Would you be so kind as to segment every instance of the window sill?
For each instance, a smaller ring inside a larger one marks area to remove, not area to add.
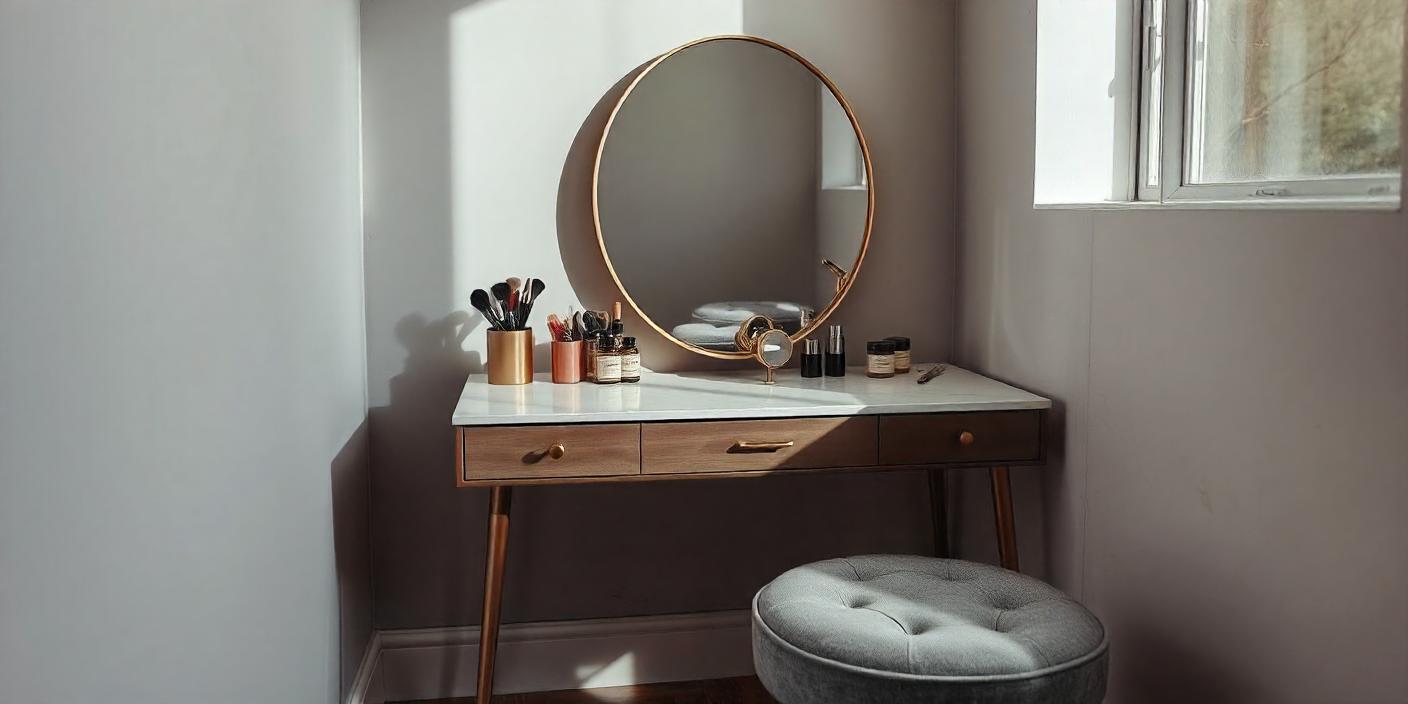
[[[1106,201],[1082,203],[1034,203],[1033,208],[1037,210],[1230,210],[1257,211],[1380,211],[1395,212],[1401,210],[1401,199],[1395,196],[1387,197],[1340,198],[1298,198],[1218,200],[1173,200],[1160,202],[1152,201]]]

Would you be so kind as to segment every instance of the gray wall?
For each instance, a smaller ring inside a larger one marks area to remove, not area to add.
[[[955,81],[957,36],[954,31],[955,3],[948,0],[890,0],[880,3],[857,0],[743,0],[744,32],[766,37],[799,51],[835,81],[856,112],[872,152],[877,199],[873,236],[862,274],[832,321],[845,324],[849,360],[863,360],[865,341],[893,335],[911,336],[917,361],[948,359],[954,341],[955,265],[954,253],[957,95]],[[833,199],[823,193],[823,198],[848,210],[844,196]]]
[[[356,450],[344,451],[365,416],[358,193],[357,4],[340,0],[91,3],[72,0],[9,0],[0,4],[0,420],[0,702],[334,702],[339,690],[339,585],[334,566],[333,480],[357,471]],[[363,594],[349,571],[349,595]]]
[[[958,361],[1056,398],[1060,442],[1050,467],[1019,473],[1019,529],[1033,566],[1085,601],[1107,624],[1113,641],[1111,702],[1401,702],[1408,698],[1408,521],[1408,304],[1408,226],[1402,213],[1216,212],[1057,212],[1032,210],[1035,2],[967,0],[960,3],[960,283]],[[984,514],[964,513],[969,554],[987,554]],[[982,501],[986,488],[970,483],[969,502]]]
[[[872,143],[880,191],[875,237],[867,269],[839,315],[850,331],[851,354],[860,354],[865,337],[910,334],[921,357],[946,357],[951,345],[953,292],[954,46],[951,2],[889,1],[882,12],[863,2],[718,1],[693,3],[428,0],[414,3],[371,0],[363,6],[368,343],[373,455],[372,521],[377,627],[400,628],[477,623],[486,492],[453,488],[453,437],[447,421],[465,376],[482,365],[483,323],[466,312],[469,291],[509,275],[540,275],[550,286],[536,310],[564,310],[568,304],[608,305],[615,295],[594,275],[566,269],[599,260],[590,238],[589,169],[603,97],[641,62],[699,36],[745,31],[773,38],[811,58],[846,90]],[[504,610],[509,621],[743,608],[756,588],[784,569],[809,559],[866,551],[928,551],[927,493],[917,473],[894,476],[842,476],[678,485],[532,488],[517,493]],[[628,316],[627,327],[640,334],[646,365],[659,369],[701,365],[705,359],[677,351]],[[920,313],[880,303],[899,289],[925,304]]]

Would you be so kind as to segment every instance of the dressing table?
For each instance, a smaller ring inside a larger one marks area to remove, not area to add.
[[[928,384],[916,384],[914,374],[874,380],[853,367],[845,377],[800,378],[795,370],[779,371],[776,385],[760,384],[757,372],[644,373],[639,384],[552,384],[545,374],[529,385],[491,386],[481,374],[468,378],[453,415],[456,441],[455,483],[461,488],[488,488],[491,493],[479,663],[480,702],[491,692],[513,487],[581,483],[704,480],[812,472],[928,470],[936,552],[946,553],[943,471],[950,468],[987,468],[990,475],[1001,564],[1015,571],[1018,565],[1008,467],[1040,464],[1044,458],[1043,417],[1050,400],[952,366]]]
[[[490,700],[514,487],[568,484],[706,480],[820,472],[928,471],[935,551],[947,553],[943,471],[950,468],[981,467],[989,471],[1001,565],[1015,571],[1018,565],[1008,467],[1040,464],[1044,456],[1043,421],[1049,400],[952,366],[927,384],[916,383],[920,371],[878,379],[853,366],[846,375],[803,378],[790,364],[795,346],[817,335],[857,281],[871,240],[876,201],[874,167],[858,118],[834,82],[795,51],[759,37],[733,35],[698,39],[650,60],[625,81],[601,130],[592,174],[591,217],[602,267],[616,288],[611,300],[627,302],[641,324],[627,331],[618,315],[571,315],[572,326],[553,325],[560,344],[582,341],[608,355],[628,336],[672,343],[700,356],[763,364],[737,372],[642,373],[639,383],[551,383],[546,373],[528,384],[532,342],[513,360],[521,375],[468,378],[454,413],[456,486],[491,492],[476,701]],[[917,304],[896,293],[893,305],[870,308],[869,323],[913,329],[900,307]],[[829,367],[844,368],[845,337],[828,330]],[[494,303],[478,291],[476,308]],[[893,359],[874,370],[881,375],[894,368]],[[906,291],[904,281],[889,281],[896,292]],[[498,301],[513,310],[514,297]]]

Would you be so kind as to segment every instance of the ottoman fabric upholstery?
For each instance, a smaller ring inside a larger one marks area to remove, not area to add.
[[[829,560],[802,566],[784,573],[756,594],[753,610],[754,663],[762,683],[784,704],[819,702],[970,702],[975,704],[1099,702],[1104,694],[1107,649],[1103,627],[1084,607],[1049,585],[1004,569],[962,561],[912,556],[876,555]]]

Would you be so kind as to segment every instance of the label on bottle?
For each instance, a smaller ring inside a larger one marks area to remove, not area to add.
[[[895,356],[892,354],[868,354],[868,373],[875,374],[893,374],[895,370]]]
[[[640,357],[639,353],[623,354],[619,356],[621,359],[621,370],[620,374],[622,378],[638,378],[640,375]]]
[[[895,371],[904,372],[909,370],[911,365],[911,350],[896,350],[894,357]]]
[[[599,382],[619,382],[622,375],[622,362],[621,355],[617,354],[598,354],[596,360],[596,380]]]

